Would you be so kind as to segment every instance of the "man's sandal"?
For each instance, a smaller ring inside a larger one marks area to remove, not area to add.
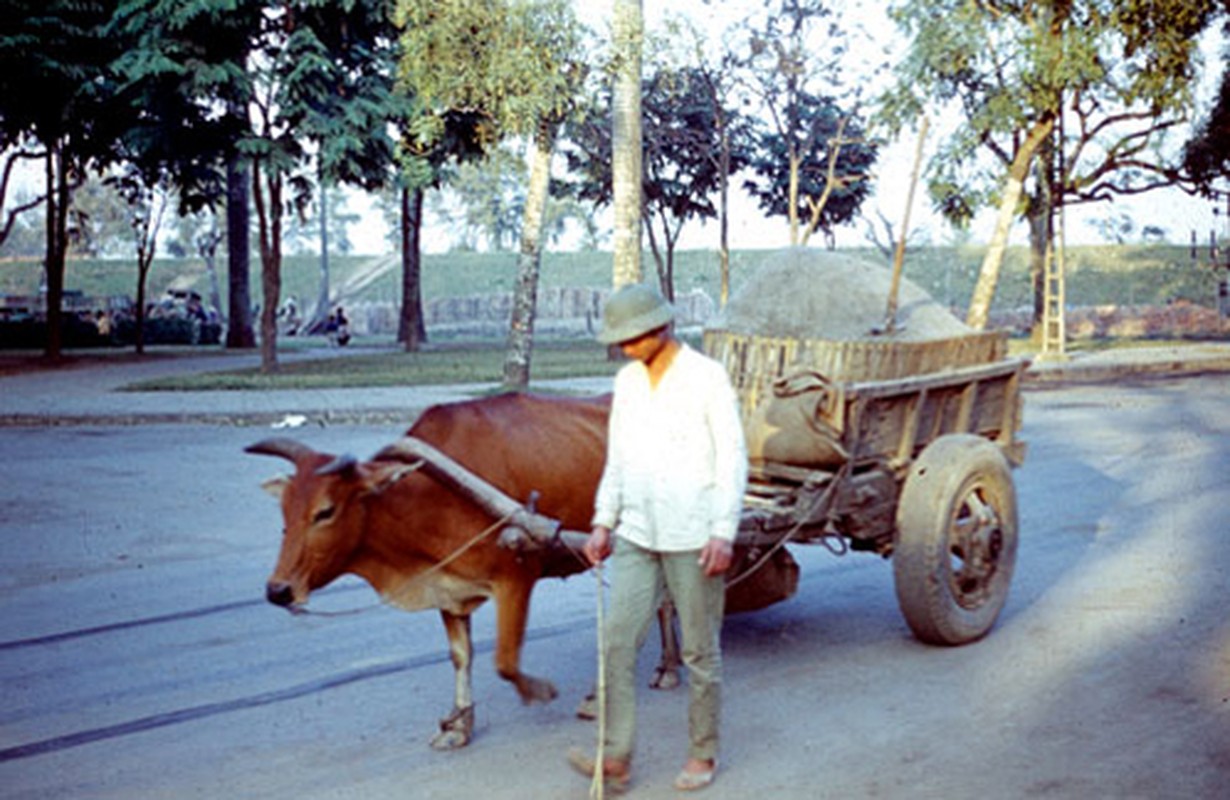
[[[714,760],[711,767],[701,772],[690,772],[682,769],[674,781],[674,789],[681,791],[694,791],[702,789],[713,783],[718,766],[718,762]]]
[[[625,763],[621,771],[613,771],[611,767],[613,762],[607,762],[603,772],[602,780],[605,788],[613,794],[622,794],[627,791],[631,783],[630,769]],[[568,762],[575,771],[592,780],[597,766],[595,759],[583,750],[574,747],[569,749],[567,755]]]

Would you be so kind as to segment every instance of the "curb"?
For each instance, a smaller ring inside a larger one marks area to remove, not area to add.
[[[1025,384],[1039,387],[1054,384],[1093,384],[1132,379],[1144,380],[1181,377],[1193,377],[1208,374],[1230,372],[1230,356],[1215,356],[1207,358],[1179,358],[1145,362],[1093,365],[1053,363],[1040,366],[1036,364],[1025,372]]]

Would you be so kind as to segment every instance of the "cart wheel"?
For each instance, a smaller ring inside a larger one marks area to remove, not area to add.
[[[924,449],[907,474],[899,500],[893,556],[895,588],[901,610],[917,639],[930,644],[961,645],[981,638],[992,628],[1005,602],[1012,577],[1018,538],[1017,504],[1009,463],[995,444],[977,435],[955,434],[940,437]]]

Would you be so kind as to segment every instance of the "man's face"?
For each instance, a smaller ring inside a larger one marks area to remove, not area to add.
[[[644,334],[636,338],[622,342],[618,345],[625,357],[637,360],[647,364],[661,351],[666,341],[667,328],[664,327]]]

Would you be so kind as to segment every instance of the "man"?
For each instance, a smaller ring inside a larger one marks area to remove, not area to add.
[[[721,669],[720,636],[724,599],[724,573],[730,565],[747,477],[747,457],[735,394],[723,367],[680,341],[672,331],[673,310],[657,291],[643,285],[630,285],[613,294],[605,307],[601,342],[617,345],[631,361],[616,374],[605,468],[596,496],[592,535],[585,546],[585,556],[595,565],[611,555],[614,573],[606,638],[607,727],[603,777],[615,791],[629,784],[635,732],[635,671],[637,653],[665,590],[670,594],[680,618],[683,660],[689,671],[689,752],[674,785],[679,790],[702,789],[713,781],[718,764]],[[592,776],[597,765],[584,752],[572,750],[568,759],[577,770]]]

